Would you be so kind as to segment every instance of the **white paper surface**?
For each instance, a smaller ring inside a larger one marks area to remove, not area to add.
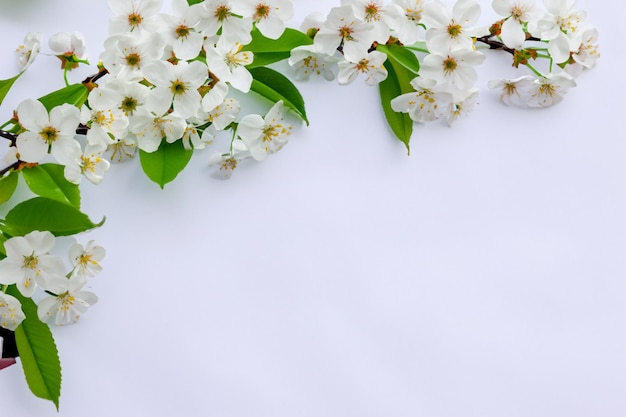
[[[51,403],[32,397],[18,364],[0,372],[0,416],[62,416],[369,417],[574,417],[626,415],[626,302],[626,137],[623,132],[622,95],[626,88],[621,63],[621,29],[612,18],[626,11],[622,4],[578,1],[600,32],[601,57],[595,69],[584,74],[560,105],[539,111],[506,108],[486,86],[489,79],[525,73],[509,68],[508,57],[490,52],[479,70],[481,91],[476,111],[450,128],[438,123],[415,127],[410,157],[386,127],[376,91],[359,81],[343,87],[320,80],[297,84],[304,96],[311,125],[296,128],[286,148],[263,163],[243,166],[227,181],[214,179],[207,162],[210,151],[195,154],[189,167],[163,191],[144,177],[136,160],[113,166],[101,186],[84,185],[83,208],[95,221],[106,215],[106,225],[80,239],[94,239],[107,250],[103,273],[90,282],[100,300],[75,326],[54,329],[64,370],[60,414]],[[58,31],[83,31],[92,61],[99,55],[109,12],[104,2],[0,0],[3,59],[12,64],[13,51],[28,30],[41,30],[46,38]],[[1,110],[6,119],[9,104],[50,91],[50,79],[60,86],[63,78],[52,57],[41,56],[12,93]],[[296,2],[295,27],[310,11],[328,12],[339,1]],[[496,19],[488,1],[481,1],[485,26]],[[12,67],[4,64],[2,79],[12,75]]]

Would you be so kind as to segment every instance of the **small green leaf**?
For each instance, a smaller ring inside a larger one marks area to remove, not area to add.
[[[410,151],[409,144],[413,129],[413,122],[409,115],[405,113],[395,112],[391,107],[391,101],[399,95],[413,91],[410,81],[413,77],[412,73],[393,59],[389,59],[383,64],[388,72],[387,78],[379,84],[379,88],[382,106],[388,124],[398,139],[404,143],[409,153]]]
[[[41,196],[51,198],[69,204],[79,208],[81,200],[79,186],[68,181],[64,175],[64,168],[62,165],[47,163],[24,169],[21,171],[28,186],[34,193]]]
[[[66,103],[72,104],[79,108],[84,104],[87,99],[89,92],[87,88],[82,84],[79,83],[70,85],[55,91],[44,96],[39,99],[44,105],[48,111],[57,106]]]
[[[259,67],[263,67],[280,61],[289,58],[290,53],[282,52],[261,52],[257,53],[254,53],[254,59],[252,63],[245,67],[249,69]]]
[[[192,156],[193,150],[186,150],[183,145],[182,141],[178,141],[171,143],[163,141],[157,150],[151,153],[145,152],[140,150],[140,160],[142,168],[148,177],[162,188],[168,183],[174,180],[179,173],[186,167]]]
[[[187,1],[190,6],[196,4],[203,2],[205,0],[187,0]]]
[[[255,28],[251,33],[252,37],[252,41],[243,47],[243,50],[252,52],[254,56],[253,62],[246,67],[249,69],[268,65],[289,58],[293,49],[299,46],[312,44],[312,39],[304,33],[294,29],[286,28],[284,32],[279,38],[274,40],[265,37]]]
[[[262,53],[275,53],[279,52],[285,54],[285,58],[289,57],[291,51],[298,46],[313,44],[313,40],[306,34],[295,29],[290,28],[286,28],[282,35],[277,39],[270,39],[262,35],[255,27],[251,33],[252,37],[251,42],[246,45],[241,49],[253,52],[253,54]]]
[[[304,101],[299,91],[295,86],[288,78],[276,71],[265,67],[259,67],[250,69],[253,79],[251,90],[275,103],[282,100],[285,106],[293,110],[301,119],[305,121],[308,126],[309,122],[306,113]]]
[[[73,206],[47,197],[36,197],[19,203],[8,212],[4,221],[0,228],[5,233],[12,236],[22,236],[34,230],[49,231],[56,236],[63,236],[72,235],[92,229],[100,226],[104,223],[105,219],[96,224],[91,221],[88,216]]]
[[[378,45],[377,50],[386,54],[388,58],[393,60],[415,75],[419,73],[420,68],[420,64],[418,59],[415,53],[403,46],[396,44],[392,44],[388,45]]]
[[[22,74],[22,72],[19,73],[19,74],[12,78],[4,80],[0,80],[0,104],[1,104],[8,93],[15,82]]]
[[[34,301],[21,295],[14,285],[8,287],[7,293],[17,298],[20,302],[24,313],[26,317],[15,331],[15,337],[20,359],[28,386],[34,395],[43,399],[53,401],[58,411],[61,388],[61,366],[56,345],[49,326],[39,320],[37,313],[37,306]]]
[[[2,204],[9,200],[12,196],[18,184],[19,174],[12,170],[9,174],[1,178],[0,179],[0,204]]]

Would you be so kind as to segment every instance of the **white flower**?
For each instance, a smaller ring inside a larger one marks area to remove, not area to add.
[[[111,34],[135,31],[135,32],[147,30],[149,31],[158,30],[158,20],[156,17],[161,8],[162,4],[161,0],[108,0],[108,5],[115,15],[109,19],[109,30]]]
[[[23,43],[17,47],[16,52],[18,56],[18,62],[22,70],[25,70],[35,59],[39,52],[41,43],[42,33],[38,32],[29,32],[25,37]]]
[[[270,110],[264,118],[256,114],[247,115],[240,121],[237,129],[237,133],[249,150],[251,155],[255,160],[260,161],[265,160],[269,153],[273,153],[279,150],[287,143],[287,139],[292,130],[292,126],[284,120],[283,109],[283,103],[279,100]]]
[[[0,261],[0,284],[8,285],[16,284],[19,291],[26,297],[31,297],[35,291],[36,287],[40,286],[46,289],[52,288],[60,280],[65,279],[65,267],[61,258],[49,254],[55,243],[55,237],[49,232],[33,231],[24,236],[13,237],[4,242],[4,246],[7,257]]]
[[[57,291],[56,295],[52,295],[41,300],[38,304],[38,317],[42,322],[50,324],[55,324],[60,326],[74,324],[89,307],[97,303],[98,299],[96,295],[88,291],[80,291],[86,282],[76,277],[71,277],[68,279],[64,279],[64,285]]]
[[[326,80],[330,81],[334,79],[337,71],[337,64],[341,59],[326,54],[317,52],[317,48],[313,45],[303,45],[292,49],[288,63],[295,71],[295,76],[296,80],[308,80],[312,74],[323,76]]]
[[[48,42],[50,48],[56,55],[75,55],[79,58],[83,57],[86,49],[84,36],[78,32],[69,33],[65,32],[60,32],[51,36]]]
[[[365,57],[355,63],[347,61],[339,62],[339,69],[338,80],[339,84],[350,84],[357,76],[360,72],[366,76],[365,82],[369,85],[376,85],[387,78],[388,73],[383,64],[387,58],[386,54],[378,51],[372,51]]]
[[[240,111],[240,103],[233,98],[230,97],[225,99],[222,103],[209,112],[207,118],[211,123],[211,127],[217,130],[224,130],[236,119]]]
[[[209,84],[210,90],[203,95],[202,100],[202,110],[206,112],[210,112],[224,102],[229,91],[229,87],[226,83],[222,81],[217,82]]]
[[[203,149],[213,143],[214,139],[214,134],[212,129],[206,128],[199,132],[198,126],[188,122],[183,134],[182,138],[182,142],[185,149],[189,150],[194,149]]]
[[[427,45],[430,52],[446,53],[450,50],[455,49],[472,49],[473,45],[472,37],[478,35],[477,30],[471,27],[476,23],[480,15],[480,6],[475,0],[460,0],[455,3],[451,15],[446,7],[440,0],[436,0],[424,6],[422,22],[427,26],[426,39]]]
[[[394,35],[403,43],[408,45],[416,43],[419,39],[420,29],[419,23],[421,22],[424,8],[424,0],[393,0],[392,4],[399,6],[403,12],[404,16],[404,19],[397,23],[392,29],[394,31]]]
[[[451,50],[448,54],[433,53],[426,56],[423,61],[419,74],[425,78],[435,80],[446,88],[453,90],[466,91],[473,87],[477,79],[477,73],[474,67],[484,61],[485,55],[477,51],[470,49]]]
[[[186,0],[172,0],[172,7],[174,14],[162,14],[161,17],[163,19],[165,28],[161,29],[164,34],[166,42],[172,49],[174,54],[178,59],[185,60],[189,60],[197,57],[202,49],[204,36],[196,30],[200,20],[200,15],[204,9],[201,5],[197,4],[190,6]]]
[[[74,268],[71,275],[81,278],[93,277],[103,270],[100,264],[105,255],[105,249],[99,245],[95,245],[93,240],[91,240],[84,246],[78,243],[73,244],[69,249],[68,256],[71,264]]]
[[[174,110],[182,117],[188,117],[195,116],[200,110],[202,98],[197,89],[208,79],[208,70],[205,64],[199,61],[193,61],[189,63],[185,61],[181,61],[175,65],[162,61],[156,61],[147,65],[144,71],[145,76],[147,80],[156,86],[150,93],[150,100],[156,102],[162,103],[165,112],[172,102]]]
[[[527,99],[530,95],[530,89],[535,85],[535,78],[528,75],[526,75],[515,79],[493,80],[489,81],[489,88],[501,90],[500,99],[507,105],[514,105],[523,107],[527,107]]]
[[[144,104],[149,94],[149,88],[141,83],[135,82],[130,82],[126,80],[117,78],[114,78],[108,81],[104,87],[99,87],[105,89],[111,93],[117,108],[123,112],[128,117],[132,117],[136,110]]]
[[[520,48],[526,39],[526,34],[524,30],[524,23],[534,23],[539,17],[539,12],[534,3],[534,0],[493,0],[492,6],[495,11],[506,19],[502,25],[500,37],[505,44],[512,48]]]
[[[383,5],[382,1],[372,0],[342,0],[342,5],[352,5],[356,18],[372,25],[373,29],[373,40],[384,44],[390,36],[391,32],[391,28],[398,26],[398,22],[405,17],[401,8],[394,4]]]
[[[526,102],[529,107],[546,107],[551,106],[561,101],[568,89],[576,85],[575,81],[567,74],[562,73],[558,74],[550,74],[535,81],[534,86],[530,91],[530,95]]]
[[[332,8],[325,23],[315,35],[314,42],[319,51],[328,55],[333,55],[340,45],[344,55],[348,60],[357,61],[365,55],[371,46],[374,39],[373,25],[360,20],[355,17],[353,8],[348,5],[346,6]]]
[[[246,17],[251,16],[259,31],[266,37],[272,39],[278,39],[284,31],[286,21],[292,18],[294,13],[292,0],[236,0],[233,5],[233,9],[236,13]]]
[[[122,138],[127,134],[128,118],[119,107],[118,96],[111,90],[103,88],[95,88],[89,94],[88,99],[89,107],[83,106],[81,113],[81,121],[89,127],[86,136],[89,144],[102,151],[115,142],[117,138]]]
[[[125,79],[129,81],[140,81],[144,78],[142,70],[144,66],[161,58],[164,52],[165,44],[162,38],[159,34],[142,32],[141,36],[128,34],[111,36],[104,42],[104,52],[99,56],[104,66],[113,77]]]
[[[463,116],[467,116],[468,113],[472,111],[476,103],[476,100],[478,96],[478,89],[474,89],[470,91],[468,96],[461,100],[457,102],[451,102],[449,107],[450,111],[446,120],[449,127],[460,117]]]
[[[435,120],[443,116],[447,107],[452,100],[451,93],[435,91],[436,82],[433,80],[427,80],[420,77],[412,79],[411,84],[416,91],[414,92],[402,94],[391,101],[391,106],[394,111],[399,112],[408,113],[412,120],[419,123],[422,123]]]
[[[543,0],[547,11],[546,15],[536,23],[536,34],[543,39],[547,40],[551,40],[561,33],[570,35],[575,34],[584,23],[586,19],[586,13],[573,9],[577,0]]]
[[[21,308],[21,304],[18,299],[10,295],[0,291],[0,326],[11,331],[15,331],[20,324],[26,318]],[[0,356],[2,353],[2,348],[1,337],[0,340]]]
[[[241,161],[251,158],[250,152],[244,143],[239,139],[237,139],[232,142],[230,151],[226,153],[214,153],[209,159],[209,166],[219,165],[219,173],[222,178],[230,178],[233,172],[238,166]]]
[[[243,18],[234,14],[232,8],[232,0],[206,0],[200,4],[205,8],[200,13],[200,27],[205,36],[210,37],[215,36],[221,29],[220,38],[224,38],[233,43],[248,44],[251,40],[252,17]]]
[[[62,164],[67,163],[70,157],[75,154],[77,142],[74,138],[80,119],[80,112],[76,107],[69,104],[63,104],[52,109],[49,115],[43,104],[37,100],[27,99],[20,103],[17,108],[18,121],[26,131],[18,136],[16,143],[21,160],[34,163],[41,161],[50,150],[55,159]]]
[[[110,163],[102,157],[102,153],[104,150],[98,145],[93,145],[87,144],[84,151],[76,156],[73,164],[66,164],[64,171],[64,175],[68,181],[76,184],[80,183],[83,175],[91,182],[96,185],[101,183],[104,177],[105,172],[109,169]]]
[[[141,150],[151,153],[157,150],[161,143],[164,137],[168,143],[172,143],[182,138],[187,125],[185,119],[175,112],[163,115],[163,113],[155,113],[150,111],[151,104],[149,102],[144,110],[143,108],[132,120],[132,124],[129,126],[129,130],[135,135],[138,146]]]
[[[578,46],[574,51],[573,58],[575,62],[586,68],[594,68],[596,61],[596,59],[600,57],[598,42],[598,32],[596,28],[592,27],[584,31],[578,36],[574,37],[579,41]]]
[[[220,81],[227,82],[236,89],[244,93],[249,92],[253,79],[246,66],[253,62],[253,54],[249,51],[242,51],[243,45],[239,43],[232,43],[224,38],[220,38],[215,45],[205,45],[206,55],[206,60],[210,71],[215,74]]]

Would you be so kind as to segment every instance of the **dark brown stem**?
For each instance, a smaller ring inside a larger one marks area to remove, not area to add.
[[[487,36],[480,37],[476,39],[476,41],[488,45],[490,49],[496,49],[505,51],[513,55],[515,54],[515,49],[507,47],[505,44],[499,41],[495,40],[491,38],[491,35],[485,35]]]
[[[7,139],[11,141],[11,145],[14,146],[16,142],[17,136],[16,134],[7,131],[1,130],[0,131],[0,137],[6,138]]]

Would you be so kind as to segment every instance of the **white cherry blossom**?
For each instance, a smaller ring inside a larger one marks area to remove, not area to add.
[[[421,123],[432,121],[444,116],[447,109],[452,100],[451,94],[435,90],[436,82],[433,80],[428,80],[421,77],[412,79],[411,84],[416,91],[400,95],[391,101],[391,106],[394,111],[399,112],[408,113],[412,120],[416,122]]]
[[[233,3],[233,10],[238,14],[244,17],[251,17],[259,31],[265,36],[271,39],[278,39],[283,33],[285,29],[285,22],[293,17],[294,12],[293,8],[293,4],[291,0],[238,0]]]
[[[74,324],[88,308],[97,303],[98,299],[96,295],[89,291],[81,291],[86,281],[77,277],[73,276],[68,279],[64,279],[63,286],[58,289],[55,295],[51,295],[41,300],[38,304],[38,317],[43,323],[54,324],[60,326]]]
[[[64,104],[54,107],[49,113],[40,101],[32,99],[26,99],[17,106],[17,114],[21,125],[26,131],[18,136],[16,143],[20,159],[26,162],[40,162],[49,151],[59,163],[65,164],[74,153],[78,144],[74,138],[80,119],[80,112],[76,107],[69,104]]]
[[[23,43],[16,48],[16,52],[18,56],[18,62],[22,70],[25,70],[34,60],[38,54],[40,50],[42,34],[41,32],[29,32],[25,37]]]
[[[157,16],[162,6],[162,0],[107,0],[108,5],[114,14],[109,21],[109,28],[110,34],[129,32],[153,31],[158,29],[159,23]]]
[[[314,43],[320,52],[333,56],[335,52],[340,46],[346,59],[353,61],[358,61],[365,55],[371,46],[375,36],[372,24],[357,19],[351,6],[348,5],[344,6],[332,8],[324,24],[317,33],[314,39]]]
[[[530,95],[527,100],[527,105],[530,107],[547,107],[558,103],[562,100],[568,89],[577,85],[570,75],[563,73],[557,74],[550,74],[544,77],[535,80],[533,87],[529,91]]]
[[[241,17],[233,13],[233,0],[207,0],[201,3],[203,10],[200,11],[200,27],[205,36],[209,37],[213,37],[220,31],[220,37],[225,39],[233,43],[247,44],[251,41],[252,17]]]
[[[249,51],[242,51],[243,45],[239,43],[232,43],[221,37],[216,44],[205,45],[206,53],[206,59],[209,70],[216,75],[219,80],[228,83],[236,89],[244,93],[249,92],[253,79],[246,66],[253,62],[253,54]]]
[[[505,18],[501,28],[501,39],[506,45],[512,48],[520,48],[526,39],[526,34],[523,27],[525,23],[529,23],[533,24],[540,18],[540,11],[535,5],[535,0],[493,0],[492,5],[493,9],[501,16]]]
[[[276,152],[282,148],[287,142],[290,133],[293,127],[284,119],[283,101],[279,101],[271,108],[264,118],[256,114],[245,115],[239,123],[237,130],[237,134],[248,148],[252,157],[259,162],[266,159],[269,154]]]
[[[470,49],[474,46],[472,37],[479,35],[480,31],[474,27],[480,15],[481,10],[479,4],[474,0],[458,0],[453,7],[452,13],[449,12],[447,7],[439,0],[436,0],[424,6],[422,21],[427,27],[426,38],[427,45],[430,52],[436,52],[445,53],[453,49]]]
[[[201,33],[196,30],[200,22],[201,14],[204,10],[203,5],[197,4],[190,6],[186,0],[172,0],[172,13],[160,15],[163,22],[162,32],[166,42],[171,47],[176,58],[183,60],[189,60],[197,57],[202,49],[204,37]]]
[[[334,79],[338,70],[338,64],[342,59],[336,56],[337,52],[333,56],[318,52],[316,45],[303,45],[292,49],[288,63],[295,71],[295,76],[296,80],[308,80],[313,75],[321,76],[330,81]]]
[[[15,331],[20,324],[25,319],[25,315],[22,310],[20,301],[16,298],[10,295],[0,291],[0,326],[11,331]],[[2,341],[0,337],[0,356],[2,353]]]
[[[386,79],[388,74],[386,69],[383,65],[387,58],[386,54],[378,51],[372,51],[365,57],[356,62],[343,61],[339,63],[339,72],[337,78],[339,84],[350,84],[360,74],[364,74],[366,84],[371,85],[376,85],[385,79]]]
[[[0,284],[7,285],[16,284],[20,293],[26,297],[32,297],[38,285],[44,289],[49,289],[56,286],[59,280],[65,280],[65,265],[60,258],[49,253],[54,248],[55,238],[49,231],[34,231],[22,236],[13,237],[4,242],[4,246],[7,257],[0,261]]]
[[[175,65],[162,61],[156,61],[147,65],[144,71],[145,78],[156,87],[150,91],[150,100],[154,102],[163,104],[163,112],[157,111],[157,114],[163,114],[169,107],[172,103],[175,111],[184,118],[194,116],[200,111],[202,98],[198,90],[208,79],[208,70],[205,64],[199,61],[185,62],[187,61],[180,61]]]

